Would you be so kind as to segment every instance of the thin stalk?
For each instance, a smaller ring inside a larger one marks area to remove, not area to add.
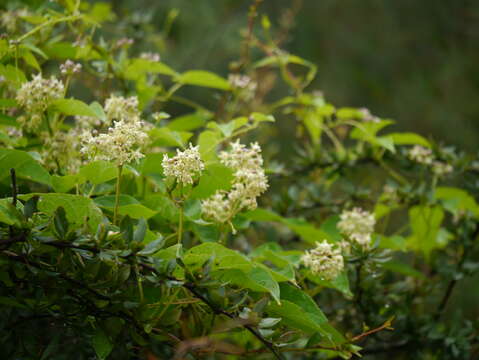
[[[116,185],[116,189],[115,204],[114,211],[113,224],[117,225],[117,221],[119,202],[120,189],[121,183],[121,179],[123,166],[119,164],[118,169],[118,175]]]
[[[177,239],[178,237],[178,244],[181,244],[182,240],[183,226],[183,208],[181,205],[179,208],[179,221]]]
[[[135,263],[135,270],[137,282],[140,299],[140,302],[143,303],[144,299],[144,295],[142,283],[142,278],[141,280],[140,273],[138,263]]]

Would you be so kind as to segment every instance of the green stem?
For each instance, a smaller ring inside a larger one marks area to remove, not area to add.
[[[79,19],[83,17],[83,15],[71,15],[73,16],[69,16],[50,20],[36,27],[27,33],[17,39],[18,42],[20,42],[37,32],[44,28],[57,23],[64,22],[74,21]]]
[[[180,204],[179,211],[179,221],[177,237],[178,237],[178,244],[181,244],[182,240],[183,224],[183,208]]]
[[[140,272],[139,270],[138,263],[135,263],[135,270],[137,282],[140,298],[140,302],[143,303],[144,299],[144,293],[143,291],[142,280],[140,276]]]
[[[116,189],[115,204],[114,211],[113,224],[115,224],[116,226],[118,213],[119,201],[120,189],[121,183],[121,179],[123,166],[119,164],[118,169],[118,175],[116,185]]]

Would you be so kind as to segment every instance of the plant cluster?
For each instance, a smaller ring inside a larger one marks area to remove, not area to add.
[[[130,359],[196,359],[200,358],[319,359],[363,357],[367,359],[472,359],[479,350],[479,324],[467,307],[462,312],[452,299],[462,281],[478,270],[479,205],[475,199],[479,194],[479,159],[411,132],[386,131],[394,122],[371,114],[367,109],[333,106],[322,93],[307,87],[316,75],[315,65],[280,48],[274,24],[265,16],[258,22],[259,0],[251,5],[238,60],[230,63],[230,74],[224,77],[204,70],[179,71],[162,60],[147,39],[112,38],[104,28],[131,25],[127,17],[120,22],[107,3],[61,0],[27,8],[8,1],[0,19],[4,33],[0,38],[0,339],[2,358],[43,359]],[[279,81],[289,86],[287,95],[273,91]],[[288,133],[287,144],[277,140],[284,125]],[[209,96],[207,105],[196,100],[198,91]],[[156,36],[168,38],[166,29]]]

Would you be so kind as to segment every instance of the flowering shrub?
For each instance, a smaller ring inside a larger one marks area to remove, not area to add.
[[[387,132],[393,121],[374,116],[365,108],[335,107],[321,93],[307,88],[316,73],[315,65],[278,47],[273,26],[267,17],[255,25],[259,1],[251,6],[244,46],[227,77],[199,69],[181,72],[155,52],[140,51],[148,45],[125,38],[110,38],[101,28],[117,24],[108,4],[66,0],[46,3],[35,9],[7,5],[1,19],[5,34],[0,39],[0,304],[1,347],[4,358],[154,359],[211,358],[371,358],[469,359],[478,351],[478,324],[466,310],[461,314],[451,299],[461,281],[478,270],[478,159],[411,132]],[[280,122],[294,125],[295,133],[279,145]],[[288,94],[273,93],[274,83],[286,83]],[[208,95],[207,105],[196,101],[197,93]]]

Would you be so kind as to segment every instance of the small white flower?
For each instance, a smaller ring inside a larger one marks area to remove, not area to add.
[[[450,164],[438,161],[434,161],[432,165],[432,169],[434,173],[438,176],[444,176],[450,173],[454,170],[452,166]]]
[[[110,161],[114,161],[118,166],[123,165],[132,161],[136,161],[144,156],[140,150],[141,145],[146,141],[148,135],[144,132],[142,123],[137,117],[134,121],[126,122],[123,120],[115,121],[113,127],[109,128],[107,133],[103,133],[93,137],[92,132],[86,132],[82,135],[83,145],[82,152],[93,158]]]
[[[218,222],[223,223],[231,220],[237,213],[247,210],[254,210],[257,206],[256,198],[266,191],[268,187],[267,178],[262,167],[263,161],[261,154],[261,149],[257,143],[251,144],[249,148],[238,141],[230,144],[231,149],[228,151],[224,151],[219,154],[221,163],[230,168],[234,171],[234,177],[231,190],[227,191],[218,191],[211,197],[202,202],[202,209],[204,216]]]
[[[195,176],[200,175],[202,170],[204,170],[204,165],[201,159],[198,146],[193,146],[189,143],[189,148],[183,151],[177,150],[177,155],[169,159],[168,154],[164,154],[162,163],[164,175],[176,179],[177,182],[184,185],[193,184]]]
[[[64,95],[64,84],[53,76],[49,79],[44,79],[39,73],[29,82],[24,83],[18,91],[16,98],[17,102],[28,112],[31,117],[29,122],[25,117],[24,126],[29,130],[34,130],[41,124],[41,115],[54,101],[63,97]]]
[[[324,241],[316,243],[316,248],[305,252],[301,259],[304,265],[310,269],[312,273],[318,275],[325,280],[333,280],[344,270],[344,260],[340,248],[336,247],[324,240]]]
[[[111,95],[105,102],[104,110],[109,121],[118,120],[123,120],[127,122],[131,121],[136,122],[138,117],[140,116],[140,112],[138,108],[139,104],[138,99],[136,96],[129,97],[127,98],[120,96]]]
[[[60,65],[60,70],[63,75],[70,75],[81,72],[82,66],[80,63],[74,63],[73,61],[69,60],[66,61],[66,62]]]
[[[343,211],[340,216],[340,220],[337,225],[340,232],[351,240],[357,242],[362,248],[368,248],[371,242],[371,236],[373,232],[376,221],[373,214],[359,208],[355,208],[350,211]]]
[[[433,155],[431,149],[426,148],[418,145],[415,145],[414,147],[409,150],[408,155],[409,159],[418,163],[426,165],[431,165],[433,161]]]
[[[140,58],[143,59],[148,60],[152,62],[159,62],[161,59],[160,55],[158,53],[148,52],[144,52],[140,54]]]

